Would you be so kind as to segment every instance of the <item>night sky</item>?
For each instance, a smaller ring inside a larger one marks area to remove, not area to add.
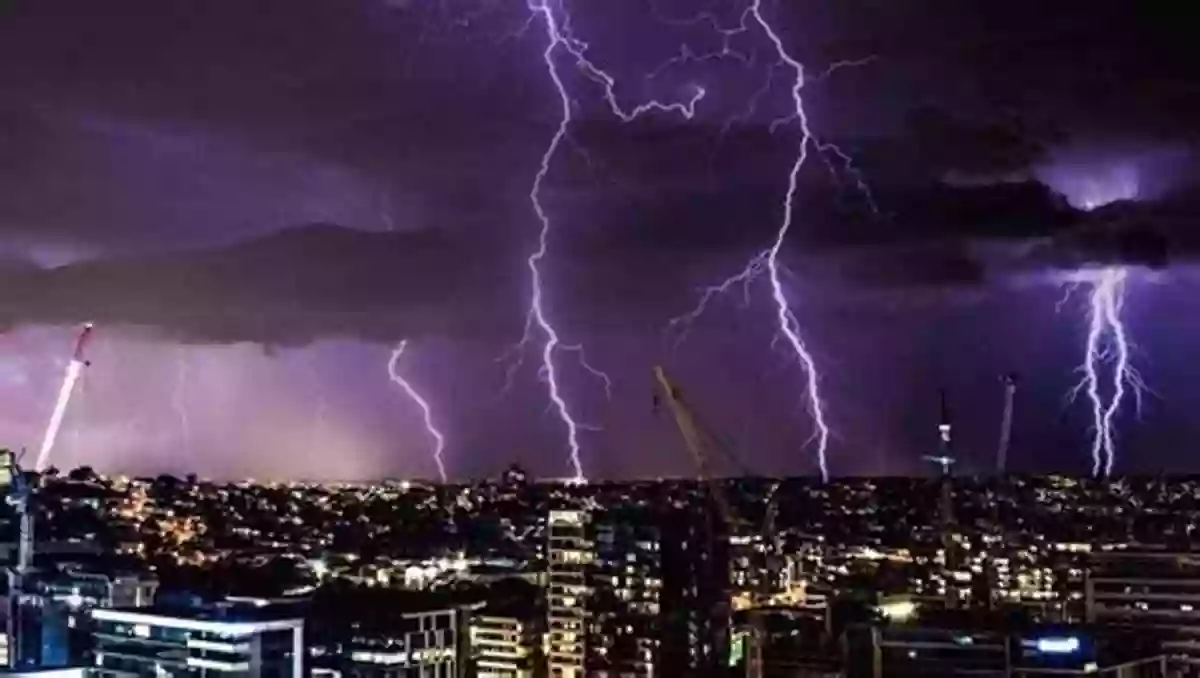
[[[543,54],[549,42],[544,17],[519,0],[118,0],[0,0],[0,412],[0,442],[37,448],[81,322],[97,322],[89,359],[52,462],[126,473],[190,473],[221,478],[357,479],[436,476],[421,411],[386,371],[394,344],[408,340],[398,369],[430,401],[453,479],[490,475],[517,461],[544,478],[570,476],[565,432],[539,379],[541,335],[520,349],[531,286],[525,259],[537,246],[539,224],[529,193],[563,111]],[[832,436],[827,456],[834,475],[913,473],[936,447],[939,388],[947,392],[964,470],[989,470],[999,438],[1004,372],[1020,373],[1010,470],[1089,472],[1091,409],[1067,398],[1085,354],[1092,269],[1128,268],[1122,312],[1147,392],[1140,415],[1129,405],[1117,419],[1118,472],[1195,471],[1199,275],[1190,266],[1200,244],[1195,232],[1200,46],[1165,3],[917,0],[763,0],[762,11],[789,53],[809,69],[803,100],[815,140],[799,177],[792,228],[780,256],[786,293],[816,362]],[[652,99],[683,105],[703,89],[692,118],[657,112],[624,124],[609,110],[603,86],[560,47],[553,54],[573,117],[540,196],[552,223],[543,271],[546,310],[566,347],[584,346],[587,364],[611,375],[611,396],[572,349],[555,354],[562,394],[581,423],[582,464],[592,479],[692,475],[693,467],[666,412],[654,412],[651,366],[664,363],[708,428],[719,432],[744,461],[722,472],[811,475],[817,470],[802,370],[778,333],[770,286],[762,276],[715,299],[685,335],[668,324],[694,307],[704,287],[735,273],[774,240],[802,131],[790,114],[790,75],[759,25],[735,32],[751,0],[552,0],[551,12],[615,83],[616,102],[627,110]]]

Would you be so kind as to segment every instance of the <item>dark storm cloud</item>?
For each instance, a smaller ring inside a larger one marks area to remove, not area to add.
[[[504,259],[495,250],[425,234],[364,233],[333,226],[309,226],[222,249],[161,257],[84,263],[48,270],[0,274],[8,291],[0,307],[0,316],[8,325],[72,323],[91,320],[101,324],[147,326],[188,342],[300,344],[319,338],[343,336],[389,341],[402,336],[419,337],[433,334],[470,336],[511,330],[519,280],[497,266]]]
[[[25,244],[31,249],[47,245],[76,246],[83,252],[111,252],[205,244],[262,233],[288,223],[311,220],[336,220],[378,227],[379,189],[348,167],[295,152],[268,152],[237,144],[201,130],[165,126],[89,113],[40,110],[10,111],[0,122],[0,177],[5,189],[0,196],[0,235],[8,245]]]
[[[972,187],[945,187],[908,197],[908,208],[897,211],[897,220],[891,223],[902,231],[889,245],[885,239],[864,243],[863,251],[871,253],[860,265],[861,275],[847,274],[850,279],[893,286],[938,284],[974,286],[989,283],[1001,283],[1015,275],[1076,271],[1081,269],[1110,266],[1134,266],[1154,269],[1193,264],[1200,256],[1200,241],[1193,227],[1195,215],[1200,213],[1200,194],[1190,191],[1151,201],[1122,200],[1089,211],[1070,207],[1065,197],[1040,184],[1025,182]]]
[[[7,292],[0,306],[0,321],[9,326],[83,322],[147,327],[184,341],[226,343],[246,341],[283,346],[340,336],[378,341],[434,336],[504,339],[519,335],[526,284],[523,263],[526,252],[510,241],[424,233],[371,233],[330,226],[310,226],[223,248],[193,253],[83,263],[47,270],[16,266],[0,269],[0,283]],[[1017,184],[966,188],[941,187],[883,225],[890,229],[835,241],[817,227],[818,236],[791,242],[786,257],[802,262],[801,276],[826,276],[861,287],[975,286],[988,281],[988,263],[971,244],[982,240],[1019,245],[1030,241],[1047,242],[1008,267],[1025,269],[1066,265],[1070,258],[1146,263],[1156,242],[1137,229],[1144,216],[1162,215],[1147,206],[1133,205],[1116,221],[1110,209],[1083,216],[1038,185]],[[548,267],[550,300],[562,304],[560,315],[581,330],[602,331],[607,327],[655,327],[690,301],[685,275],[691,263],[730,259],[730,253],[761,248],[772,225],[729,230],[716,204],[707,204],[679,230],[603,230],[603,237],[563,248]],[[1126,234],[1107,238],[1093,234],[1107,228]]]
[[[0,63],[22,65],[0,72],[0,172],[0,235],[9,243],[42,240],[82,243],[107,252],[209,246],[316,219],[365,228],[427,229],[453,234],[433,244],[397,235],[295,233],[197,255],[128,258],[34,273],[0,272],[13,291],[2,310],[9,323],[97,321],[149,325],[200,341],[295,342],[337,334],[384,339],[413,334],[512,334],[526,290],[522,262],[532,235],[527,189],[558,112],[539,58],[538,32],[501,44],[494,35],[520,24],[489,26],[485,41],[428,37],[439,20],[435,4],[290,0],[192,5],[170,1],[129,0],[120,11],[70,0],[19,2],[0,21]],[[788,255],[826,257],[834,275],[865,286],[980,284],[990,267],[971,242],[1066,243],[1021,265],[1056,266],[1081,252],[1134,261],[1120,241],[1075,236],[1086,219],[1036,183],[994,182],[1025,176],[1069,135],[1133,127],[1184,140],[1197,105],[1194,86],[1181,78],[1193,43],[1170,30],[1145,40],[1163,18],[1101,1],[1087,12],[1023,0],[998,9],[927,0],[911,3],[789,3],[789,43],[815,65],[874,54],[876,63],[812,85],[809,101],[818,128],[850,151],[873,187],[880,214],[870,213],[844,171],[834,181],[816,157],[806,172]],[[638,323],[687,304],[690,259],[734,261],[769,242],[778,226],[785,169],[795,151],[794,138],[763,125],[780,111],[768,111],[723,133],[725,118],[688,124],[580,122],[557,160],[548,197],[555,215],[555,288],[564,312],[598,323]],[[741,111],[743,100],[721,102],[721,94],[749,81],[739,70],[737,82],[715,82],[710,105]],[[575,86],[581,118],[597,111],[595,83]],[[641,75],[648,69],[640,63],[613,65]],[[659,54],[631,38],[630,51]]]
[[[38,269],[23,265],[0,268],[0,284],[7,291],[0,303],[0,324],[7,326],[96,322],[101,325],[142,326],[182,342],[215,343],[252,342],[277,346],[299,345],[322,339],[343,337],[390,343],[397,338],[443,337],[508,341],[521,334],[528,284],[524,262],[528,254],[509,241],[444,235],[433,232],[409,233],[364,232],[330,225],[313,225],[226,247],[190,253],[80,263],[52,269]],[[547,265],[549,303],[563,303],[561,317],[580,320],[580,326],[593,330],[660,323],[662,310],[687,298],[671,274],[654,275],[659,258],[629,252],[559,257]]]
[[[1077,227],[1062,234],[1030,253],[1030,260],[1063,269],[1079,268],[1089,266],[1128,265],[1159,269],[1170,266],[1192,264],[1200,257],[1200,240],[1194,227],[1196,214],[1200,214],[1200,194],[1187,192],[1150,202],[1123,201],[1104,206],[1086,214]]]
[[[119,10],[71,0],[13,3],[0,17],[0,89],[0,185],[0,237],[36,243],[75,244],[103,252],[208,245],[311,221],[331,221],[369,228],[381,228],[381,203],[391,201],[397,222],[434,221],[451,185],[470,195],[498,176],[493,158],[506,155],[506,132],[517,139],[543,83],[532,91],[505,71],[507,63],[526,59],[522,50],[419,44],[428,12],[371,2],[293,0],[203,4],[129,0]],[[514,158],[532,171],[534,158]]]
[[[932,178],[961,177],[960,183],[969,183],[972,178],[982,179],[1022,175],[1046,158],[1051,145],[1064,142],[1065,137],[1060,130],[1033,128],[1029,122],[1017,117],[971,120],[934,107],[922,107],[909,112],[906,121],[906,136],[917,175]]]
[[[905,109],[933,101],[971,117],[992,117],[999,111],[1015,111],[1030,120],[1054,123],[1074,134],[1096,139],[1197,140],[1195,120],[1200,113],[1200,89],[1194,76],[1194,64],[1200,61],[1200,48],[1190,27],[1163,3],[1137,3],[1126,0],[1098,0],[1085,5],[1022,0],[980,5],[946,0],[910,0],[903,2],[849,0],[836,3],[786,3],[781,9],[804,31],[797,44],[811,62],[876,54],[876,69],[840,73],[845,88],[870,89],[872,98],[899,106],[895,109],[857,106],[848,101],[835,107],[837,115],[823,121],[842,130],[877,126],[882,115],[900,124]],[[829,82],[835,96],[844,91],[836,78]]]

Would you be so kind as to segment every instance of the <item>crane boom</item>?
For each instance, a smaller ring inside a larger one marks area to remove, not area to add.
[[[85,324],[76,341],[72,356],[67,365],[66,372],[39,451],[34,470],[40,472],[45,468],[55,443],[74,390],[84,368],[91,364],[85,357],[85,349],[94,327],[90,322]]]
[[[689,452],[697,466],[702,479],[707,485],[723,521],[729,526],[735,525],[736,520],[734,512],[722,485],[714,475],[706,449],[707,443],[692,412],[683,401],[679,391],[667,375],[661,366],[655,366],[654,374],[680,433]]]
[[[1001,379],[1004,386],[1004,406],[1002,418],[1001,429],[996,460],[997,473],[1003,475],[1006,470],[1007,457],[1011,442],[1013,419],[1014,398],[1017,387],[1017,376],[1011,372]]]
[[[737,516],[725,492],[725,488],[712,471],[709,445],[719,446],[719,442],[710,440],[711,436],[705,434],[696,419],[695,415],[683,400],[679,391],[661,366],[655,366],[654,374],[687,448],[695,463],[702,479],[706,484],[722,520],[732,533],[738,523]],[[752,632],[746,670],[747,678],[762,678],[764,670],[765,621],[759,609],[750,609],[749,614]],[[774,543],[774,525],[778,507],[776,502],[778,485],[772,489],[764,514],[764,541],[769,539]],[[754,592],[755,604],[760,605],[767,599],[770,580],[770,575],[763,578]],[[772,569],[764,543],[764,556],[769,573]],[[715,543],[716,534],[711,532],[710,537]]]
[[[82,330],[77,339],[75,347],[72,356],[73,360],[86,363],[85,350],[94,328],[94,324],[90,322],[84,324]]]

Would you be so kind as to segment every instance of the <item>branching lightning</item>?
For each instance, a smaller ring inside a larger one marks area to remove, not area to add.
[[[1116,461],[1116,425],[1127,395],[1133,395],[1136,412],[1141,413],[1144,395],[1148,390],[1138,371],[1131,364],[1132,343],[1122,315],[1129,272],[1128,266],[1110,265],[1102,268],[1079,272],[1055,308],[1060,310],[1076,287],[1086,286],[1089,291],[1086,309],[1088,324],[1080,382],[1067,393],[1071,402],[1081,393],[1086,393],[1092,414],[1092,472],[1097,477],[1111,475]],[[1068,168],[1049,168],[1045,170],[1047,182],[1065,195],[1074,207],[1089,213],[1119,201],[1137,200],[1139,192],[1139,179],[1135,170],[1123,166],[1097,176],[1097,167],[1082,175]]]
[[[741,286],[744,305],[749,305],[751,284],[766,270],[768,251],[763,251],[753,257],[742,270],[718,283],[703,288],[697,304],[687,313],[669,320],[667,331],[675,336],[674,342],[676,347],[684,341],[693,323],[704,314],[710,301],[724,294],[737,285]]]
[[[1111,475],[1116,457],[1116,419],[1122,407],[1125,396],[1130,393],[1134,396],[1137,410],[1141,411],[1142,397],[1147,388],[1139,374],[1130,364],[1130,343],[1122,314],[1128,270],[1123,267],[1111,267],[1100,270],[1091,285],[1088,306],[1089,328],[1086,341],[1084,362],[1080,368],[1083,378],[1070,394],[1072,399],[1081,392],[1085,392],[1091,405],[1093,421],[1092,448],[1093,476]]]
[[[421,411],[425,427],[434,442],[433,458],[436,465],[441,482],[446,483],[448,479],[443,457],[446,442],[443,433],[434,425],[431,408],[428,402],[400,372],[399,363],[407,349],[407,340],[401,340],[393,350],[388,365],[388,373],[391,381],[401,387],[410,399],[417,404]]]
[[[584,369],[603,380],[607,394],[612,386],[607,375],[588,364],[581,345],[564,345],[546,310],[543,266],[549,253],[549,239],[553,224],[541,200],[546,179],[559,149],[567,138],[572,121],[573,101],[555,60],[564,51],[588,79],[601,86],[603,98],[612,114],[624,122],[630,122],[648,113],[673,113],[689,119],[695,115],[696,107],[706,94],[703,88],[695,87],[687,101],[666,103],[653,100],[628,109],[620,105],[616,93],[616,79],[587,57],[588,44],[573,36],[564,7],[552,0],[527,0],[532,20],[540,19],[544,26],[547,43],[543,53],[545,66],[559,96],[562,111],[559,124],[545,151],[530,191],[529,198],[540,224],[537,248],[530,254],[526,262],[531,282],[531,296],[526,318],[525,332],[517,348],[523,348],[532,340],[535,330],[543,337],[540,374],[547,386],[551,405],[566,429],[570,463],[576,483],[587,481],[581,455],[580,431],[593,428],[578,422],[563,394],[557,358],[561,352],[570,350],[578,353]]]
[[[797,154],[788,174],[787,188],[782,203],[782,217],[773,243],[752,257],[743,269],[721,282],[703,289],[699,301],[691,311],[670,321],[668,329],[681,341],[691,323],[704,314],[710,301],[737,285],[741,286],[745,296],[749,287],[758,277],[765,275],[769,283],[779,333],[806,375],[806,407],[813,421],[817,463],[822,477],[827,480],[829,475],[826,455],[831,431],[826,419],[824,402],[820,390],[820,376],[813,356],[802,337],[798,321],[787,297],[782,280],[783,270],[780,255],[794,221],[796,197],[800,173],[807,161],[811,147],[829,163],[828,155],[838,158],[874,210],[874,200],[862,177],[852,165],[848,155],[835,146],[821,141],[811,132],[802,94],[806,84],[805,68],[788,50],[781,37],[764,13],[761,0],[754,0],[742,13],[740,25],[732,29],[722,29],[711,15],[703,15],[695,20],[709,22],[726,37],[726,50],[730,37],[756,27],[762,31],[774,50],[775,60],[765,85],[755,93],[748,110],[742,113],[743,119],[752,114],[760,98],[769,90],[775,70],[780,69],[792,74],[790,91],[792,107],[787,115],[775,120],[771,125],[772,132],[791,126],[797,127],[800,133]],[[835,63],[816,78],[825,78],[839,68],[867,63],[874,59],[868,58],[860,61]]]
[[[185,395],[189,380],[189,373],[187,355],[181,346],[177,351],[175,376],[171,400],[171,404],[179,422],[180,443],[186,450],[190,444],[191,434],[190,418],[188,414],[185,402]]]
[[[777,317],[781,330],[804,368],[807,378],[807,393],[809,410],[816,428],[817,459],[822,479],[827,480],[829,475],[826,456],[830,431],[825,419],[823,402],[820,396],[818,375],[814,359],[800,336],[798,323],[786,297],[781,280],[779,254],[793,220],[795,195],[797,191],[799,174],[807,159],[809,144],[813,137],[810,131],[801,93],[805,84],[804,67],[788,53],[781,39],[762,14],[761,0],[755,0],[748,12],[767,34],[779,57],[795,75],[791,91],[795,107],[794,118],[799,124],[802,134],[798,155],[789,174],[787,191],[784,201],[784,215],[775,241],[768,251],[767,268],[773,296],[777,307]]]
[[[562,68],[568,61],[585,80],[598,87],[600,96],[615,119],[628,123],[648,114],[671,114],[690,121],[707,94],[705,87],[692,84],[678,100],[650,100],[626,106],[619,95],[617,79],[590,55],[588,43],[578,37],[565,0],[526,0],[529,17],[515,35],[523,35],[534,26],[542,28],[546,40],[542,54],[543,65],[557,92],[560,109],[558,125],[544,150],[528,196],[539,225],[536,245],[525,260],[531,288],[522,337],[501,359],[509,361],[504,390],[510,388],[530,344],[539,345],[539,377],[546,385],[550,407],[565,428],[571,469],[576,481],[586,481],[579,433],[595,428],[580,422],[563,388],[562,353],[574,352],[582,368],[602,381],[608,394],[612,380],[587,362],[582,345],[565,340],[551,316],[546,269],[551,252],[552,220],[544,200],[544,190],[561,146],[577,145],[570,135],[576,103]],[[665,73],[669,67],[735,61],[747,69],[758,65],[757,50],[738,51],[732,44],[738,37],[762,32],[774,52],[766,65],[764,82],[741,113],[722,127],[721,138],[737,120],[748,121],[775,83],[778,72],[792,74],[791,101],[788,114],[770,125],[773,131],[798,127],[801,133],[796,157],[789,173],[782,214],[775,238],[752,258],[741,272],[721,283],[705,289],[694,311],[670,322],[680,342],[691,322],[702,316],[709,301],[738,284],[748,298],[750,286],[761,276],[770,282],[779,335],[806,373],[806,405],[815,425],[814,436],[822,477],[829,476],[825,456],[830,434],[814,359],[802,339],[798,322],[784,291],[781,252],[793,222],[799,174],[811,150],[819,155],[835,175],[848,174],[873,209],[875,203],[867,186],[845,152],[821,141],[811,133],[801,94],[807,82],[803,66],[788,50],[764,11],[762,0],[750,0],[736,27],[725,27],[715,14],[707,11],[683,22],[663,17],[651,1],[656,20],[675,25],[696,25],[713,29],[721,38],[720,48],[708,53],[695,53],[685,44],[676,55],[641,76],[643,87]],[[872,62],[874,57],[835,63],[809,81],[819,81],[840,68]]]
[[[315,402],[312,434],[313,440],[319,443],[325,439],[328,405],[324,389],[323,390],[321,377],[314,347],[314,352],[309,359],[305,362],[315,397]]]

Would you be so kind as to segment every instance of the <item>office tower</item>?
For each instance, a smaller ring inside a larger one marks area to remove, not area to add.
[[[585,661],[588,587],[587,578],[593,555],[593,545],[589,535],[590,519],[588,512],[580,510],[551,510],[546,530],[548,536],[546,589],[547,615],[547,665],[551,678],[583,678],[585,674]]]
[[[683,504],[664,511],[658,523],[662,534],[661,561],[663,580],[660,604],[663,613],[660,658],[661,666],[669,672],[661,675],[710,675],[729,662],[730,616],[729,542],[713,506]]]
[[[23,671],[67,667],[70,662],[70,607],[46,594],[29,573],[18,579],[10,574],[9,581],[8,657],[9,664],[14,670]]]
[[[598,678],[664,675],[656,666],[660,649],[662,626],[660,598],[663,582],[661,555],[661,530],[652,516],[639,509],[615,509],[593,515],[595,538],[595,559],[590,581],[589,628],[587,643],[587,674]]]
[[[221,603],[214,605],[175,608],[161,607],[134,610],[114,609],[96,609],[92,611],[94,626],[94,673],[99,676],[162,678],[173,676],[217,676],[234,674],[248,678],[301,678],[305,672],[304,620],[293,605],[280,606]]]

